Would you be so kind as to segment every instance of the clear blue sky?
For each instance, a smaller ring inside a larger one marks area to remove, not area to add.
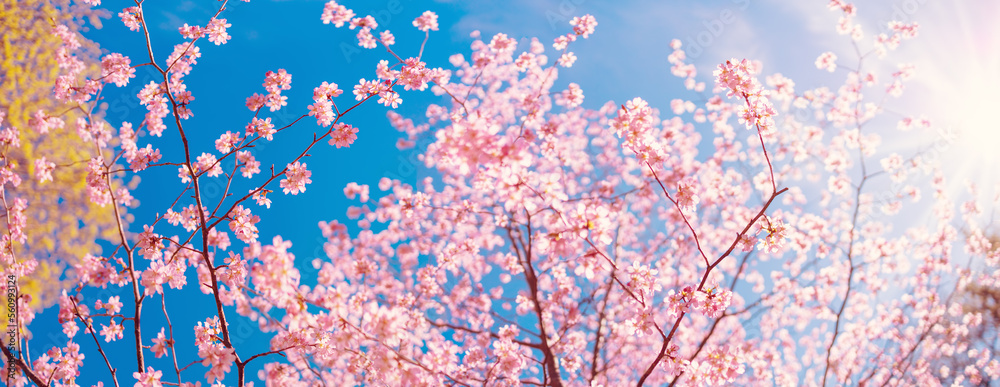
[[[447,55],[458,52],[468,56],[469,32],[479,29],[486,38],[500,31],[518,39],[536,36],[548,45],[555,36],[568,32],[570,17],[590,13],[599,20],[596,34],[571,46],[579,59],[573,68],[561,70],[558,86],[576,81],[586,93],[585,107],[595,108],[610,100],[621,102],[639,96],[665,111],[673,98],[699,100],[699,96],[683,90],[680,80],[669,75],[667,60],[670,39],[681,39],[706,82],[715,64],[732,57],[763,60],[765,74],[780,72],[796,80],[798,90],[843,80],[843,74],[819,73],[812,64],[827,49],[847,55],[853,52],[847,39],[832,32],[838,14],[826,10],[826,1],[721,0],[698,2],[676,1],[518,0],[499,2],[453,1],[400,1],[398,9],[385,0],[342,2],[360,15],[371,14],[397,37],[396,49],[402,56],[414,55],[422,38],[409,23],[427,9],[438,13],[441,30],[431,34],[424,57],[429,66],[450,68]],[[341,43],[357,48],[353,31],[320,23],[323,1],[254,1],[247,3],[232,0],[223,15],[231,25],[232,40],[221,47],[201,40],[202,58],[185,81],[196,99],[190,106],[195,116],[184,123],[196,155],[213,149],[214,140],[227,130],[241,132],[252,115],[243,104],[246,97],[263,91],[264,72],[284,68],[293,76],[284,114],[261,111],[280,125],[307,111],[313,88],[324,81],[335,82],[347,91],[361,78],[372,79],[377,60],[389,58],[381,48],[346,54]],[[306,192],[294,197],[273,193],[271,210],[255,209],[262,217],[260,239],[267,243],[276,234],[292,241],[297,266],[308,283],[315,276],[309,261],[324,254],[318,222],[344,218],[349,202],[341,191],[348,181],[371,185],[377,198],[377,180],[386,175],[412,184],[430,173],[406,160],[415,160],[413,150],[401,152],[394,147],[399,133],[389,126],[382,107],[373,102],[344,118],[359,129],[358,139],[349,150],[320,143],[305,161],[314,175]],[[146,1],[145,12],[156,57],[161,63],[182,37],[176,31],[183,23],[205,25],[220,2]],[[214,314],[212,301],[197,291],[192,275],[185,291],[167,293],[182,365],[196,359],[191,326]],[[132,230],[139,230],[158,213],[163,214],[182,186],[173,167],[143,171],[140,187],[132,194],[141,201]],[[888,21],[895,13],[940,30],[960,19],[929,8],[942,6],[916,0],[906,0],[918,5],[913,12],[898,13],[906,1],[860,7],[870,32],[877,32],[876,21]],[[263,166],[284,166],[320,128],[309,117],[256,152]],[[146,110],[134,102],[137,91],[154,77],[142,67],[128,87],[106,91],[108,106],[107,121],[116,127],[126,120],[138,126]],[[128,31],[115,16],[101,29],[86,33],[105,50],[130,55],[133,65],[146,61],[142,34]],[[135,366],[132,340],[128,335],[114,344],[101,343],[110,354],[122,385],[132,385]],[[89,337],[76,337],[87,357],[79,383],[86,386],[102,379],[109,386],[109,376]],[[404,92],[400,113],[419,122],[427,104],[441,101],[429,93]],[[54,308],[40,315],[32,326],[37,338],[32,343],[33,357],[49,346],[46,329],[58,333]],[[145,301],[144,335],[147,345],[163,324],[158,297]],[[163,138],[151,139],[169,162],[180,157],[177,130],[170,122]],[[249,334],[237,347],[242,358],[266,350],[270,334]],[[147,354],[147,364],[164,370],[165,380],[173,381],[171,364]],[[257,332],[234,313],[227,313],[238,331]],[[115,14],[132,2],[106,1],[101,5]],[[208,186],[204,196],[214,205],[219,191]],[[187,372],[188,382],[202,377],[204,370]],[[130,290],[120,293],[129,314]],[[91,305],[99,294],[88,290],[85,301]],[[939,73],[953,74],[945,63]],[[972,49],[986,44],[972,40]],[[981,60],[996,64],[995,56]],[[903,54],[918,56],[920,49]],[[243,194],[248,186],[234,191]],[[255,372],[247,379],[257,381]]]

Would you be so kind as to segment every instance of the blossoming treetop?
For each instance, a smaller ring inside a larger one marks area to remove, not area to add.
[[[735,59],[719,64],[708,85],[686,58],[680,41],[671,41],[670,69],[702,103],[678,97],[665,115],[640,98],[586,110],[581,86],[553,89],[559,72],[579,59],[569,49],[595,32],[597,21],[591,14],[571,19],[569,31],[547,46],[535,38],[525,48],[503,33],[473,41],[471,55],[452,55],[453,69],[427,68],[421,48],[414,57],[398,56],[393,33],[331,0],[322,11],[321,22],[355,30],[360,47],[386,49],[386,59],[374,65],[374,78],[357,82],[349,96],[333,81],[315,86],[310,106],[287,106],[292,75],[281,69],[264,74],[263,91],[246,98],[245,131],[220,130],[213,152],[192,153],[185,130],[198,86],[184,82],[201,58],[197,43],[228,43],[225,3],[205,27],[184,25],[179,31],[185,39],[164,59],[154,56],[141,3],[118,14],[128,27],[146,36],[148,59],[107,54],[100,79],[85,78],[70,65],[55,92],[89,117],[77,126],[79,137],[93,148],[85,175],[89,197],[119,218],[119,247],[106,257],[86,255],[74,269],[77,286],[60,297],[59,316],[67,342],[33,358],[4,348],[5,359],[15,370],[7,384],[73,385],[84,366],[79,341],[95,342],[86,373],[104,372],[103,383],[146,385],[250,384],[254,373],[268,385],[469,385],[864,384],[936,384],[997,378],[1000,363],[967,338],[969,328],[982,323],[979,311],[963,311],[950,297],[974,280],[996,286],[995,275],[965,267],[969,259],[995,269],[1000,256],[981,232],[970,204],[957,219],[943,186],[942,168],[918,156],[893,154],[875,161],[880,137],[898,129],[875,127],[884,96],[900,93],[908,71],[877,75],[859,56],[840,87],[797,90],[793,81],[777,73],[761,78],[762,63]],[[298,195],[312,184],[309,152],[332,152],[364,139],[364,129],[350,125],[352,110],[371,99],[389,109],[389,122],[405,135],[401,148],[427,142],[421,160],[438,174],[412,185],[384,177],[375,188],[352,182],[342,192],[362,204],[347,211],[358,232],[348,233],[347,220],[321,222],[326,258],[314,260],[316,278],[302,276],[283,236],[262,240],[257,224],[266,221],[271,192]],[[161,205],[163,215],[126,225],[119,212],[129,191],[114,178],[156,168],[178,169],[178,200]],[[124,123],[116,135],[106,126],[89,124],[106,86],[128,84],[137,65],[153,66],[162,78],[147,84],[137,96],[148,111],[142,123]],[[917,25],[891,24],[892,34],[867,39],[854,24],[855,6],[834,0],[830,9],[843,15],[839,29],[881,57],[915,34]],[[170,325],[166,296],[195,285],[215,309],[193,328]],[[253,147],[293,130],[306,131],[314,118],[319,130],[281,165],[262,166]],[[29,199],[3,205],[8,215],[4,271],[22,277],[32,270],[31,259],[15,256],[10,244],[21,243]],[[924,174],[929,171],[936,215],[933,222],[894,230],[886,220],[919,195]],[[252,353],[233,342],[230,321],[252,319],[270,339],[268,352]],[[440,97],[419,123],[395,113],[404,92],[429,91]],[[868,186],[887,178],[902,187],[877,215]],[[135,359],[124,365],[101,346],[127,337],[134,343]],[[428,10],[411,23],[426,39],[439,28],[437,16]],[[220,179],[227,190],[216,203],[206,202],[201,185]],[[124,295],[87,301],[88,288],[123,287]],[[979,367],[950,371],[942,361],[956,357],[971,358]],[[268,115],[286,108],[300,117],[279,128]],[[17,327],[27,327],[35,311],[21,301]],[[837,70],[841,59],[823,53],[816,67]],[[7,127],[3,151],[16,148],[17,128]],[[161,303],[167,326],[151,325],[144,315],[158,312]],[[194,343],[174,341],[177,329],[194,329]],[[182,149],[177,160],[165,160],[160,148]],[[702,136],[712,136],[712,151],[700,154]],[[178,132],[180,143],[160,141],[167,130]],[[69,51],[75,36],[56,27]],[[197,363],[207,371],[202,376],[187,368]],[[972,230],[961,240],[955,225]],[[962,261],[951,248],[963,246]]]

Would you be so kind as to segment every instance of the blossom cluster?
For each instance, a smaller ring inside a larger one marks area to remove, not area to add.
[[[718,286],[706,289],[689,285],[682,288],[679,292],[670,290],[664,301],[668,304],[670,308],[679,312],[684,313],[694,312],[702,314],[710,318],[717,318],[721,316],[729,306],[732,300],[733,294],[731,290],[719,288]]]
[[[272,112],[276,111],[287,105],[287,96],[280,94],[284,90],[289,90],[291,87],[291,74],[289,74],[283,69],[279,69],[277,72],[269,71],[265,74],[265,81],[263,85],[268,94],[264,95],[256,93],[246,99],[246,106],[252,111],[256,111],[265,106]]]
[[[739,107],[738,118],[749,129],[756,127],[762,135],[770,135],[774,133],[775,127],[774,117],[777,112],[768,97],[770,92],[765,90],[755,76],[759,71],[760,66],[746,59],[739,60],[731,59],[718,66],[714,73],[717,87],[728,91],[727,95],[731,97],[735,96],[746,103]]]

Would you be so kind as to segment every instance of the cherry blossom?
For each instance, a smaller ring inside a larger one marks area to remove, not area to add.
[[[106,56],[102,59],[102,73],[101,77],[107,82],[112,83],[119,87],[127,85],[130,78],[135,78],[135,69],[130,66],[130,59],[117,53],[113,53]]]
[[[100,335],[104,336],[104,341],[109,342],[123,338],[123,327],[112,320],[110,325],[103,325],[102,323],[102,328],[100,332]]]
[[[337,148],[344,147],[349,147],[357,138],[358,129],[348,124],[340,123],[335,125],[331,133],[329,143],[331,145],[336,145]]]
[[[816,60],[815,64],[817,68],[822,70],[826,70],[830,72],[834,72],[837,66],[836,63],[837,57],[834,53],[830,52],[825,52],[819,56]]]
[[[246,127],[246,136],[250,136],[255,135],[266,139],[269,141],[273,140],[273,136],[276,132],[274,126],[271,122],[270,117],[262,119],[254,117],[251,122]]]
[[[439,27],[438,22],[438,16],[433,12],[429,11],[425,11],[422,15],[414,20],[412,24],[416,27],[421,31],[427,32],[432,31],[437,31]]]
[[[297,195],[298,193],[305,192],[305,185],[311,183],[312,181],[309,177],[311,176],[311,172],[306,169],[306,164],[298,162],[296,162],[287,166],[286,178],[281,181],[280,185],[286,195],[287,194]]]
[[[161,377],[163,376],[162,371],[155,370],[151,367],[147,367],[146,371],[142,372],[134,372],[133,376],[137,381],[134,385],[134,387],[162,387],[163,385],[160,381]]]
[[[171,341],[167,339],[164,333],[164,329],[162,327],[157,335],[157,337],[151,340],[155,343],[154,344],[151,349],[154,354],[156,358],[167,356],[167,348],[172,347]]]
[[[132,6],[124,9],[120,12],[118,14],[125,26],[129,28],[132,31],[139,31],[141,27],[141,21],[142,17],[141,13],[140,8],[136,6]]]
[[[57,165],[54,162],[48,161],[44,156],[40,158],[35,160],[35,177],[42,183],[53,180],[52,173]]]
[[[437,13],[425,11],[411,22],[416,29],[394,36],[379,15],[360,15],[333,0],[324,5],[319,22],[352,30],[362,48],[382,47],[365,80],[334,79],[313,88],[312,102],[290,98],[291,76],[284,68],[264,73],[263,92],[237,98],[251,111],[222,129],[198,126],[203,99],[188,76],[199,63],[198,38],[220,45],[233,40],[224,5],[202,26],[177,21],[184,41],[163,54],[147,39],[148,67],[157,77],[123,94],[143,107],[144,118],[113,127],[101,119],[100,103],[136,77],[131,58],[112,52],[100,58],[100,78],[89,78],[78,33],[63,24],[52,27],[60,52],[53,94],[74,113],[31,109],[28,132],[0,125],[0,183],[4,217],[0,256],[6,274],[21,276],[46,268],[24,251],[33,218],[42,215],[22,190],[72,174],[90,200],[117,221],[108,250],[67,260],[69,287],[58,296],[58,328],[40,353],[25,351],[11,385],[73,385],[84,372],[116,377],[123,364],[108,352],[128,345],[135,386],[252,384],[253,375],[268,385],[907,385],[979,384],[1000,378],[1000,364],[992,350],[974,342],[974,332],[988,325],[983,313],[956,302],[976,286],[996,289],[1000,254],[984,219],[991,209],[975,183],[961,196],[951,191],[952,177],[939,161],[887,143],[938,126],[927,118],[886,109],[885,98],[903,95],[918,69],[908,63],[891,63],[890,51],[918,36],[919,24],[896,21],[867,41],[856,5],[834,0],[827,6],[838,17],[826,27],[857,48],[856,54],[821,53],[810,76],[841,70],[847,74],[828,85],[765,72],[763,62],[734,58],[718,64],[710,75],[694,64],[680,39],[662,41],[678,93],[663,99],[637,97],[585,107],[581,82],[559,68],[593,60],[576,48],[596,31],[595,16],[566,17],[550,48],[537,38],[518,40],[504,32],[471,34],[470,51],[441,55],[401,46],[440,30]],[[318,223],[322,239],[315,245],[273,234],[272,193],[299,195],[313,182],[316,152],[339,152],[359,141],[355,107],[366,104],[385,113],[399,133],[398,148],[414,148],[416,166],[433,172],[413,181],[381,177],[374,192],[363,180],[342,185],[345,198],[359,200],[337,219]],[[178,179],[155,184],[173,192],[170,202],[149,204],[132,183],[163,167],[178,169]],[[145,316],[202,313],[177,297],[191,280],[212,310],[187,327]],[[73,161],[43,149],[48,137],[65,131],[85,146],[86,156]],[[145,33],[143,3],[118,13],[127,28]],[[254,352],[237,325],[250,321],[268,348]],[[436,98],[420,115],[404,116],[401,92],[409,109],[419,93]],[[29,296],[15,304],[22,329],[37,315]],[[142,217],[121,213],[141,200],[156,214]],[[307,116],[324,129],[295,140]],[[194,343],[174,342],[178,330],[194,331]],[[928,214],[920,223],[899,220],[908,211]],[[162,357],[175,366],[165,373],[150,365]],[[86,354],[75,341],[98,336]],[[288,129],[288,142],[267,142]],[[346,81],[354,98],[340,99]]]
[[[218,45],[224,44],[232,38],[226,31],[227,28],[233,26],[224,19],[212,19],[208,24],[204,31],[209,37],[209,41]]]

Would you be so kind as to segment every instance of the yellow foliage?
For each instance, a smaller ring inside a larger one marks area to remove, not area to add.
[[[97,240],[119,241],[114,214],[110,207],[102,208],[90,203],[85,191],[86,161],[95,155],[94,145],[84,143],[76,133],[75,122],[81,113],[53,97],[54,84],[59,73],[56,57],[61,41],[50,32],[54,25],[63,24],[78,33],[86,22],[100,29],[100,17],[108,17],[107,11],[92,10],[84,4],[70,4],[70,0],[0,0],[0,42],[2,49],[0,60],[0,110],[8,113],[3,125],[20,129],[21,148],[8,155],[8,162],[15,162],[23,182],[17,187],[5,186],[8,201],[12,197],[25,198],[28,202],[26,233],[28,239],[25,244],[15,244],[15,255],[20,262],[32,257],[39,261],[38,269],[27,278],[19,278],[19,294],[31,296],[31,305],[36,311],[54,304],[62,290],[70,285],[65,277],[66,268],[88,252],[99,256],[102,252]],[[96,44],[79,36],[83,54],[76,54],[86,65],[83,75],[95,78],[100,75],[99,50]],[[52,116],[59,116],[67,123],[63,128],[41,135],[30,129],[29,121],[39,108]],[[34,160],[43,156],[58,165],[53,173],[54,181],[39,183],[35,176]],[[6,230],[5,219],[0,219],[0,230]],[[6,307],[2,321],[7,322]]]

